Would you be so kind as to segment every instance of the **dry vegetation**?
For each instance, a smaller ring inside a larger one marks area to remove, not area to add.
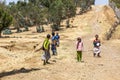
[[[117,27],[115,32],[114,33],[112,37],[112,39],[120,39],[120,25],[117,26],[119,27]]]

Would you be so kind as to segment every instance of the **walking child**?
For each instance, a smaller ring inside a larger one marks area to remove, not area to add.
[[[60,38],[59,33],[56,33],[55,40],[56,38],[56,44],[58,48],[60,43]]]
[[[78,37],[77,40],[76,44],[77,56],[77,60],[79,63],[82,59],[82,53],[83,47],[83,43],[80,37]]]
[[[56,41],[56,37],[55,39],[56,35],[55,37],[55,32],[52,32],[52,38],[51,49],[53,53],[52,55],[56,55],[57,54]]]
[[[51,56],[50,55],[50,43],[49,38],[50,40],[50,36],[49,33],[46,37],[46,39],[45,39],[41,48],[35,51],[35,52],[41,50],[45,51],[44,52],[43,56],[42,54],[43,65],[46,65],[46,63],[49,64],[48,60],[49,60]]]
[[[54,40],[51,45],[52,54],[55,55],[57,55],[56,47],[56,43],[55,40]]]

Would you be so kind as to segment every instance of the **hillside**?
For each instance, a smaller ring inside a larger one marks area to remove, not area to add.
[[[0,41],[0,80],[120,80],[120,63],[119,65],[120,59],[120,40],[117,38],[115,38],[116,34],[120,35],[119,34],[119,30],[118,32],[116,31],[120,29],[118,27],[111,40],[107,41],[105,39],[105,34],[117,20],[113,11],[109,6],[93,6],[91,11],[89,11],[86,13],[82,15],[77,15],[73,18],[70,19],[74,21],[71,24],[73,27],[66,29],[64,28],[65,24],[64,20],[62,24],[63,26],[63,30],[59,31],[59,33],[61,37],[60,43],[60,47],[58,49],[58,55],[56,56],[52,56],[51,60],[50,61],[51,64],[44,66],[42,64],[41,58],[40,56],[42,55],[42,51],[34,53],[34,46],[38,45],[37,48],[41,46],[46,34],[50,33],[51,35],[51,31],[49,27],[45,25],[45,30],[48,30],[44,33],[35,33],[35,27],[31,27],[30,31],[17,34],[17,33],[10,35],[10,38],[1,38]],[[93,47],[92,43],[95,34],[99,34],[102,42],[101,50],[102,50],[101,56],[103,56],[101,58],[93,57],[92,51]],[[82,39],[84,44],[83,59],[84,63],[78,63],[76,60],[76,53],[75,46],[76,38],[80,36]],[[2,74],[4,72],[7,74]]]

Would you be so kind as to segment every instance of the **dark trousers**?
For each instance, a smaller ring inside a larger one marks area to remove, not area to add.
[[[82,60],[82,51],[77,51],[77,60],[78,62]]]

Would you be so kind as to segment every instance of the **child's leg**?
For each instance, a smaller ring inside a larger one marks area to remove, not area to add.
[[[100,54],[99,52],[97,56],[100,57],[101,57]]]
[[[81,50],[79,56],[80,54],[80,62],[82,59],[82,52]]]
[[[55,49],[55,53],[57,56],[57,51]]]
[[[47,53],[44,49],[44,53],[42,57],[43,61],[43,65],[46,65],[46,61],[47,57],[46,59],[47,54],[46,56]]]
[[[56,49],[52,50],[54,51],[54,55],[57,55]]]
[[[77,51],[77,61],[79,61],[79,51]]]
[[[93,53],[94,58],[96,55],[96,53]]]
[[[57,48],[55,48],[55,53],[57,56]]]
[[[59,47],[59,43],[60,44],[58,40],[57,42],[57,47]]]
[[[53,49],[52,52],[54,56],[55,54],[54,50]]]
[[[44,59],[43,61],[43,65],[46,65],[46,61]]]
[[[80,51],[77,51],[77,59],[79,63],[80,60]]]

